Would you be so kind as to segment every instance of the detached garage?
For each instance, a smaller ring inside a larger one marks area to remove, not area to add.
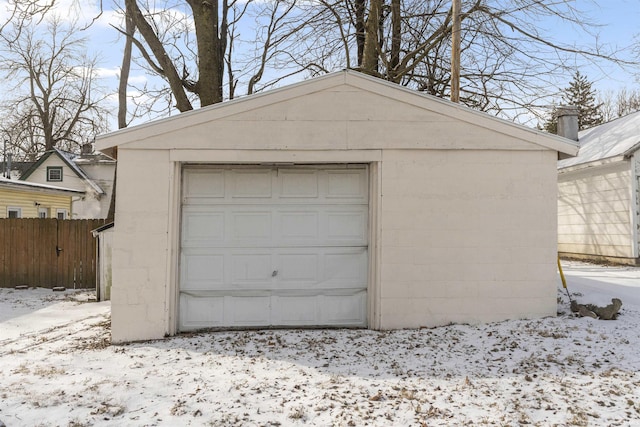
[[[570,140],[545,134],[351,71],[342,71],[273,91],[236,100],[105,135],[96,142],[100,151],[118,146],[118,183],[112,266],[112,333],[114,342],[158,338],[184,331],[211,328],[282,327],[363,327],[385,329],[435,326],[453,322],[480,322],[554,315],[556,311],[556,162],[558,154],[575,155],[578,147]]]

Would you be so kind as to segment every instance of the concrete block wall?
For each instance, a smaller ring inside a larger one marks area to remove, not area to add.
[[[550,151],[492,151],[384,150],[382,163],[381,252],[381,328],[386,329],[405,327],[435,326],[453,322],[476,322],[556,315],[556,204],[555,153]]]
[[[168,214],[172,172],[168,150],[121,150],[119,154],[116,223],[113,239],[113,278],[111,295],[112,307],[112,342],[122,342],[161,337],[166,333],[166,295],[168,283],[167,268],[169,248],[168,230],[169,224]]]

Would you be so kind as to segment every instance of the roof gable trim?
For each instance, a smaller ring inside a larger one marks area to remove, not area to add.
[[[310,94],[342,85],[346,85],[382,96],[420,108],[434,110],[425,104],[434,103],[438,106],[437,113],[497,132],[509,135],[541,147],[573,156],[577,154],[579,148],[575,142],[558,136],[545,133],[473,110],[467,107],[412,90],[353,70],[345,70],[300,82],[288,86],[183,113],[163,119],[99,136],[96,145],[100,150],[149,138],[168,132],[199,125],[226,117]]]

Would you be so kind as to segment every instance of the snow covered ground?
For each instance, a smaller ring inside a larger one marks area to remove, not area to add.
[[[566,293],[559,288],[559,316],[555,318],[384,332],[364,330],[284,330],[220,332],[185,335],[164,340],[117,346],[109,346],[109,303],[88,302],[88,292],[55,293],[41,289],[22,290],[0,289],[0,420],[8,426],[305,426],[459,426],[463,425],[538,426],[639,426],[640,418],[640,268],[606,267],[564,262],[569,288],[579,302],[605,304],[613,297],[621,298],[624,304],[618,321],[606,321],[575,317],[569,313]]]

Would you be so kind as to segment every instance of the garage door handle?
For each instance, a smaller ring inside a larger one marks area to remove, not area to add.
[[[273,277],[277,276],[278,272],[279,271],[275,270],[272,272],[272,277]]]

